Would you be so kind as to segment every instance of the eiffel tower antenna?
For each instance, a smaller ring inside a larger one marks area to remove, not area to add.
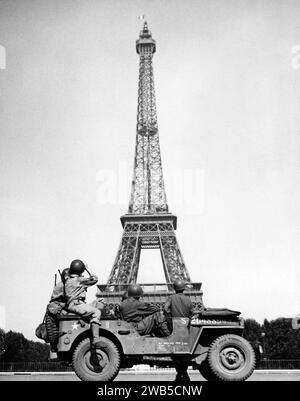
[[[160,249],[166,282],[171,283],[178,277],[190,283],[190,277],[184,262],[175,234],[177,223],[177,217],[169,212],[164,184],[159,139],[154,85],[153,62],[153,56],[156,50],[156,42],[152,37],[145,16],[141,16],[144,21],[142,29],[136,42],[136,51],[139,56],[139,73],[136,142],[133,178],[128,213],[120,218],[124,230],[116,257],[107,284],[127,284],[136,282],[139,266],[141,249]]]

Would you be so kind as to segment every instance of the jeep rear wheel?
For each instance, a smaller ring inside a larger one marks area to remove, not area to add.
[[[212,380],[233,381],[242,381],[247,379],[253,372],[255,365],[255,355],[252,347],[248,341],[237,335],[229,334],[218,337],[211,345],[208,352],[207,363],[209,367],[209,375],[212,374]]]
[[[101,341],[106,344],[106,347],[99,349],[91,349],[91,342],[89,338],[84,339],[76,348],[73,355],[73,365],[75,372],[80,379],[84,381],[112,381],[117,375],[120,369],[120,365],[121,359],[119,350],[113,342],[105,337],[101,337]]]

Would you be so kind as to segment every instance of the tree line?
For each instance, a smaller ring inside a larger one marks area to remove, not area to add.
[[[254,349],[258,360],[262,358],[269,359],[300,359],[300,329],[296,330],[292,328],[292,319],[288,318],[279,318],[274,320],[269,321],[265,319],[262,325],[254,319],[246,319],[245,324],[244,337],[250,342]],[[10,331],[6,332],[0,328],[0,362],[46,362],[49,358],[50,345],[37,341],[33,341],[26,339],[22,333]]]
[[[267,359],[300,359],[300,329],[297,330],[292,327],[292,318],[279,318],[269,321],[266,318],[261,326],[255,319],[245,319],[245,325],[244,336],[252,345],[257,355],[258,359],[264,358]]]
[[[48,361],[49,357],[49,352],[50,348],[48,344],[42,343],[37,341],[33,341],[26,339],[22,333],[11,331],[6,332],[0,328],[0,362],[43,362]]]

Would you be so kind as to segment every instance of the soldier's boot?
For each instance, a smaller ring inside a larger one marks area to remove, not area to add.
[[[188,366],[188,365],[185,361],[175,360],[175,362],[176,376],[175,381],[180,382],[184,382],[191,381],[191,380],[187,372]]]
[[[187,372],[185,371],[186,372],[182,373],[181,377],[181,381],[188,382],[186,381],[191,381],[191,380]]]
[[[177,382],[181,382],[182,380],[181,379],[181,375],[178,373],[177,373],[175,378],[174,381]]]
[[[182,382],[184,381],[183,374],[182,372],[177,370],[175,379],[173,380],[176,382]]]
[[[99,349],[107,348],[107,344],[103,341],[101,339],[99,335],[99,324],[94,322],[91,323],[92,339],[92,348],[101,348]]]
[[[188,374],[187,373],[185,374],[177,373],[174,381],[177,382],[186,382],[191,381],[191,380]]]

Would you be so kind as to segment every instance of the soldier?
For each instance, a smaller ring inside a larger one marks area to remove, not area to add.
[[[48,312],[52,314],[52,315],[56,315],[60,314],[63,309],[65,308],[66,304],[65,283],[67,279],[69,276],[69,268],[67,268],[62,271],[61,276],[61,282],[55,285],[51,296],[50,303],[49,303],[47,308]]]
[[[180,279],[176,279],[173,284],[175,294],[171,295],[165,303],[164,310],[167,316],[174,317],[184,317],[191,318],[193,314],[193,306],[191,301],[189,297],[183,292],[186,287],[186,283]],[[175,381],[190,381],[190,378],[187,372],[188,364],[183,360],[173,357],[174,363],[177,374],[176,375]]]
[[[76,259],[71,262],[68,279],[65,286],[66,292],[66,296],[68,307],[68,311],[81,315],[81,316],[90,318],[91,329],[92,333],[92,344],[93,348],[98,348],[105,347],[105,343],[100,340],[99,333],[99,326],[101,326],[100,320],[101,316],[101,309],[105,306],[99,301],[96,307],[86,304],[85,300],[86,298],[87,288],[97,283],[98,279],[96,275],[92,275],[88,278],[82,276],[86,268],[85,264],[80,260]]]
[[[56,334],[59,329],[59,324],[58,317],[63,311],[67,312],[66,305],[65,284],[68,277],[69,269],[67,268],[62,271],[61,276],[61,281],[55,285],[52,293],[50,301],[47,306],[46,311],[48,326],[47,330],[51,348],[51,353],[53,353],[53,358],[55,353],[57,350],[57,344],[58,338]],[[51,328],[49,333],[49,327]]]
[[[184,292],[186,285],[184,281],[180,279],[176,279],[173,284],[174,289],[176,294],[171,295],[166,302],[164,308],[165,313],[174,317],[186,317],[191,318],[193,314],[193,307],[192,303],[190,299]]]
[[[123,319],[128,322],[132,322],[140,335],[153,334],[160,336],[167,336],[170,334],[168,328],[166,320],[163,314],[160,312],[158,307],[144,302],[139,299],[143,294],[143,291],[141,286],[137,284],[129,285],[127,296],[127,298],[122,301],[120,305],[120,311]]]

